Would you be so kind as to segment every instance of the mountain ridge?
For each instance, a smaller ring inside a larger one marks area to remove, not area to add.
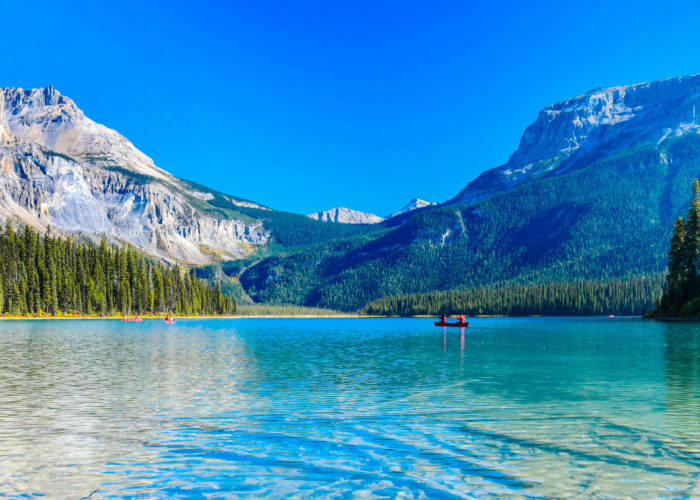
[[[631,142],[645,142],[663,141],[669,137],[697,131],[699,127],[694,106],[700,105],[700,73],[650,82],[596,89],[545,107],[539,112],[536,120],[525,129],[518,147],[505,164],[485,171],[472,181],[446,204],[464,203],[471,204],[486,199],[494,194],[511,189],[534,177],[559,174],[564,169],[574,167],[578,160],[590,162],[592,155],[599,158],[630,146]]]
[[[0,136],[3,140],[0,149],[0,186],[3,190],[0,200],[0,216],[15,217],[40,229],[50,226],[70,234],[79,233],[96,240],[104,236],[117,243],[126,241],[151,254],[164,259],[198,263],[205,263],[217,258],[238,258],[249,254],[256,245],[265,244],[270,237],[261,222],[215,210],[205,202],[213,194],[193,189],[191,183],[175,177],[159,167],[122,135],[87,118],[72,100],[51,87],[36,89],[0,88]],[[231,204],[249,205],[230,197]]]
[[[417,198],[413,198],[403,207],[399,210],[383,217],[377,216],[374,214],[355,210],[344,207],[337,207],[324,211],[316,212],[308,215],[308,217],[318,221],[355,224],[376,224],[413,211],[432,206],[437,206],[438,202],[430,202]]]

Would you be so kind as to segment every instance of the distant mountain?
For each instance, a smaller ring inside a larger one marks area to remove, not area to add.
[[[384,217],[380,217],[373,214],[358,211],[343,207],[338,207],[325,211],[318,212],[308,215],[311,219],[327,222],[332,222],[350,224],[376,224],[392,218],[415,210],[437,205],[437,202],[429,202],[416,198],[414,198],[400,210]]]
[[[241,282],[255,300],[291,302],[352,310],[375,298],[398,294],[524,283],[576,280],[603,280],[663,272],[674,218],[686,212],[692,179],[700,176],[700,128],[696,112],[700,103],[700,74],[648,83],[594,90],[543,109],[523,134],[519,147],[505,165],[486,171],[469,184],[449,202],[403,215],[400,224],[380,224],[382,231],[328,242],[281,257],[273,256],[258,261],[241,275]]]
[[[390,219],[399,215],[414,211],[415,210],[438,205],[438,202],[429,202],[416,198],[414,198],[406,205],[400,210],[389,215],[384,218],[386,219]]]
[[[308,215],[309,218],[320,221],[350,224],[375,224],[383,221],[384,219],[373,214],[354,210],[343,207],[337,207],[329,210],[317,212]]]

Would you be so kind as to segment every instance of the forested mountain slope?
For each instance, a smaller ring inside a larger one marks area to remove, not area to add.
[[[633,85],[594,89],[586,93],[546,107],[540,111],[536,120],[524,131],[519,146],[505,165],[486,171],[470,182],[451,202],[471,204],[538,178],[559,175],[573,169],[584,168],[593,162],[644,144],[662,143],[669,138],[698,133],[697,107],[700,103],[700,74],[651,82],[646,82]]]
[[[597,90],[545,109],[524,134],[520,147],[507,166],[486,173],[447,204],[406,216],[400,223],[384,222],[384,232],[337,240],[282,257],[269,257],[247,268],[240,278],[245,289],[255,300],[304,304],[349,310],[362,307],[367,302],[387,295],[511,283],[526,283],[580,279],[597,280],[663,272],[668,238],[674,219],[683,212],[688,184],[700,174],[700,137],[694,115],[700,77],[694,76],[624,87]]]

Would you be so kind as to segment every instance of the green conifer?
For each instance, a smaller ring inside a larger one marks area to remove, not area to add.
[[[664,309],[671,308],[682,300],[685,294],[684,285],[685,245],[685,224],[683,218],[679,217],[674,225],[668,257],[668,269],[666,277],[666,285],[662,299],[662,306]]]

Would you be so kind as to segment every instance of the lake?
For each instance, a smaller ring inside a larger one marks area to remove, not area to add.
[[[638,319],[475,318],[464,332],[434,327],[430,319],[291,319],[181,320],[174,326],[156,320],[125,324],[117,321],[0,321],[0,492],[13,495],[81,498],[134,497],[323,497],[334,496],[462,498],[467,497],[556,497],[573,496],[700,497],[700,324],[651,322]]]

